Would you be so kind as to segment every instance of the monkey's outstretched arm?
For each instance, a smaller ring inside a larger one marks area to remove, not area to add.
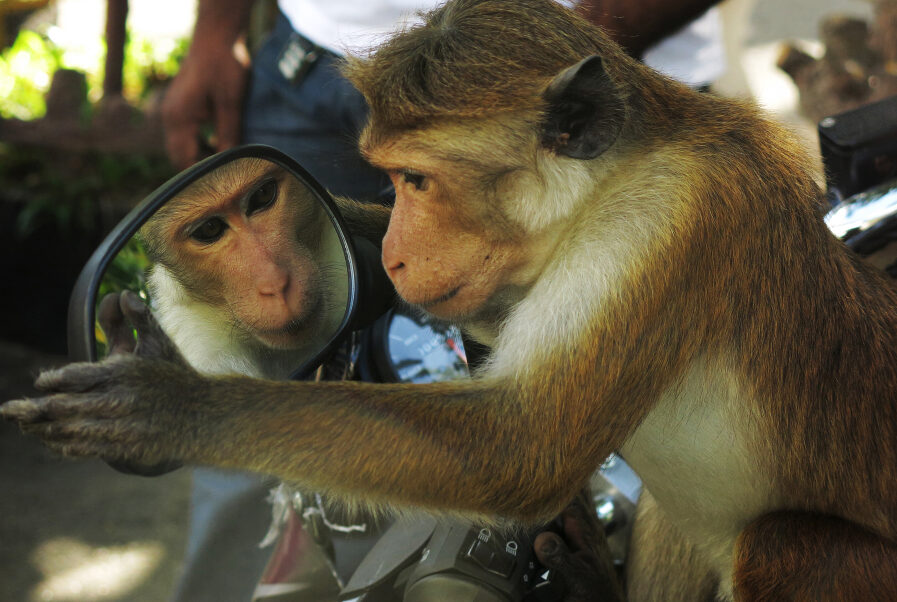
[[[97,364],[74,364],[42,375],[36,384],[49,396],[7,403],[0,412],[65,455],[90,456],[151,464],[165,460],[250,469],[297,481],[325,491],[377,501],[507,515],[530,521],[557,512],[600,460],[584,465],[577,449],[582,435],[561,416],[563,409],[517,397],[502,382],[478,381],[427,386],[403,385],[369,385],[347,382],[317,383],[264,381],[240,377],[211,378],[161,360],[119,356]]]
[[[48,396],[4,404],[0,413],[63,454],[152,463],[163,460],[247,468],[295,480],[333,493],[374,500],[510,516],[525,520],[536,520],[556,513],[627,432],[610,417],[582,415],[583,399],[576,399],[576,388],[565,388],[565,396],[553,394],[550,387],[488,378],[430,385],[375,385],[345,382],[319,383],[265,381],[241,377],[212,378],[201,375],[188,366],[153,357],[119,355],[97,364],[76,364],[43,374],[36,383]],[[137,321],[139,337],[147,339],[152,320]]]

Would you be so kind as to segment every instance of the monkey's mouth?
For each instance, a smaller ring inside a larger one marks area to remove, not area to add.
[[[462,288],[463,284],[455,288],[443,295],[433,299],[416,303],[413,304],[427,310],[432,307],[448,301],[455,297]]]
[[[319,292],[319,294],[312,295],[308,306],[298,315],[279,325],[255,328],[255,337],[271,348],[287,349],[295,348],[315,338],[316,333],[314,329],[318,326],[326,306],[325,296]]]
[[[284,326],[256,331],[256,338],[268,346],[277,349],[290,349],[300,346],[312,337],[311,326],[311,320],[307,317],[290,321]]]

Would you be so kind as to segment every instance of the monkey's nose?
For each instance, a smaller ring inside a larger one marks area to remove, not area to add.
[[[403,269],[406,265],[402,262],[397,260],[393,262],[387,263],[384,260],[384,267],[389,274],[395,273]]]
[[[381,259],[382,264],[388,275],[391,278],[405,267],[400,255],[396,253],[390,238],[386,237],[383,242]]]
[[[281,269],[274,269],[259,275],[256,284],[258,294],[262,296],[274,296],[281,297],[285,295],[291,284],[291,278],[288,271]]]

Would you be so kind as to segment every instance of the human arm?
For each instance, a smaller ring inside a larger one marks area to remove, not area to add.
[[[162,113],[167,152],[175,167],[182,170],[199,159],[199,136],[201,126],[208,121],[214,125],[216,150],[223,150],[239,143],[242,106],[250,63],[244,34],[253,0],[200,0],[190,49],[178,73],[166,93],[162,106]]]
[[[701,15],[720,0],[584,0],[575,7],[577,12],[593,23],[602,26],[630,55],[638,57],[648,48],[663,38],[677,31]]]

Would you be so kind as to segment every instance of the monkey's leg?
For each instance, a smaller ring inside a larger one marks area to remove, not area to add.
[[[703,561],[698,552],[667,519],[647,490],[643,489],[637,507],[626,564],[626,582],[627,600],[631,602],[652,602],[660,600],[692,601],[701,602],[714,600],[718,586],[718,580],[711,570]]]
[[[897,543],[885,539],[841,518],[804,512],[783,511],[766,514],[752,522],[740,535],[735,552],[735,599],[748,601],[841,601],[845,600],[886,601],[897,600]]]

